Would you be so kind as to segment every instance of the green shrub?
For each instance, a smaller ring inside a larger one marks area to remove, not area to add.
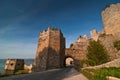
[[[109,61],[109,57],[105,48],[100,42],[101,41],[91,41],[90,40],[89,45],[87,49],[88,51],[87,56],[88,60],[88,64],[92,66],[99,65]]]
[[[114,47],[118,50],[120,50],[120,39],[119,41],[115,41],[114,43]]]

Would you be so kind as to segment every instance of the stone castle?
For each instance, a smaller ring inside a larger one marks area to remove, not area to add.
[[[104,29],[102,31],[98,32],[94,29],[95,30],[90,31],[91,37],[92,38],[88,38],[87,35],[81,36],[76,40],[76,42],[70,45],[70,48],[66,48],[65,50],[65,37],[64,39],[63,35],[60,30],[56,29],[54,29],[48,28],[48,30],[41,32],[40,35],[38,43],[38,46],[36,54],[35,63],[34,62],[35,68],[32,69],[38,69],[38,71],[45,70],[49,69],[54,68],[64,67],[66,63],[65,62],[66,59],[68,58],[72,58],[74,62],[74,67],[77,68],[81,67],[85,67],[88,65],[84,64],[81,65],[80,63],[83,63],[80,61],[83,61],[87,59],[87,55],[86,57],[87,52],[87,48],[89,44],[89,41],[92,40],[98,41],[99,40],[104,46],[108,52],[109,55],[111,60],[112,60],[116,59],[120,57],[120,51],[119,51],[115,48],[113,43],[118,40],[120,40],[120,8],[120,4],[113,4],[111,5],[106,7],[106,8],[102,13],[102,18],[104,26]]]
[[[50,69],[59,68],[65,67],[66,65],[66,63],[65,63],[67,58],[72,58],[73,60],[67,62],[72,62],[67,64],[71,64],[74,65],[75,68],[84,67],[88,66],[85,64],[81,65],[82,61],[86,60],[87,58],[86,53],[87,55],[87,49],[90,40],[100,41],[106,49],[109,55],[111,60],[113,60],[119,58],[120,58],[120,51],[115,48],[113,43],[116,41],[120,40],[120,5],[119,3],[117,4],[113,4],[109,6],[108,5],[104,11],[102,11],[102,21],[103,19],[104,29],[102,31],[98,32],[94,29],[95,30],[90,31],[91,37],[92,38],[88,38],[87,35],[81,36],[72,44],[71,43],[70,48],[65,48],[65,38],[60,30],[54,28],[50,28],[49,26],[48,30],[43,30],[45,31],[40,32],[36,54],[34,62],[32,69],[33,72],[42,71]]]
[[[102,20],[104,25],[104,29],[100,32],[98,32],[95,30],[94,30],[90,32],[91,34],[91,38],[96,41],[99,40],[100,40],[103,45],[104,45],[108,52],[110,56],[111,60],[115,59],[119,57],[120,57],[120,51],[116,50],[113,43],[116,41],[120,40],[120,13],[119,15],[120,11],[120,3],[116,4],[113,4],[109,6],[108,5],[104,11],[102,11],[102,15],[101,13],[102,17]]]

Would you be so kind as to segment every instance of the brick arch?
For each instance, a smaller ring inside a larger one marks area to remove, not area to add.
[[[74,58],[72,56],[66,55],[64,59],[64,65],[66,68],[66,59],[68,58],[72,58],[74,63]]]
[[[86,59],[86,54],[83,50],[77,49],[73,49],[67,48],[65,51],[65,57],[64,61],[65,63],[65,59],[68,57],[71,57],[74,61],[74,66],[77,70],[78,69],[83,66],[80,65],[80,63],[81,61]]]

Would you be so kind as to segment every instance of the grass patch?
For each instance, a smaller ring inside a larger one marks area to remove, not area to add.
[[[0,77],[6,77],[11,75],[9,75],[4,73],[0,73]]]
[[[29,70],[18,70],[14,73],[17,74],[28,74],[29,72]]]
[[[13,73],[15,74],[6,74],[5,72],[1,73],[0,72],[0,77],[5,77],[15,75],[24,74],[28,74],[29,72],[29,70],[17,70]]]
[[[120,78],[120,68],[110,67],[112,68],[103,68],[95,70],[93,69],[89,69],[81,70],[81,74],[82,73],[90,80],[107,80],[106,77],[107,76],[111,76],[115,77]]]

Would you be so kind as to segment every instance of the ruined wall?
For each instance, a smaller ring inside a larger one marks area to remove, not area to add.
[[[78,69],[78,68],[83,67],[85,66],[82,66],[82,64],[80,62],[87,59],[86,55],[87,53],[87,48],[89,44],[89,40],[87,36],[85,34],[83,37],[79,37],[76,41],[77,42],[73,43],[73,44],[69,49],[68,47],[65,51],[65,55],[66,57],[69,56],[74,59],[74,67]]]
[[[24,60],[22,59],[7,59],[6,62],[4,69],[4,72],[7,74],[15,74],[13,73],[17,70],[24,69]]]
[[[42,71],[44,70],[56,68],[63,67],[64,64],[63,63],[64,60],[63,60],[65,52],[65,39],[63,35],[60,30],[52,28],[48,28],[48,30],[46,30],[40,33],[40,37],[38,43],[37,52],[36,50],[36,55],[34,63],[33,71]]]
[[[113,36],[109,34],[110,35],[104,35],[106,36],[99,37],[99,39],[104,46],[107,50],[108,54],[109,55],[111,60],[118,58],[117,53],[118,52],[114,46],[114,42],[116,41],[114,37]]]
[[[86,58],[86,52],[82,50],[78,49],[73,49],[67,48],[65,51],[65,56],[69,56],[77,60],[85,60]]]
[[[74,65],[75,68],[78,69],[81,67],[83,67],[80,62],[80,61],[88,59],[86,57],[86,52],[84,50],[76,49],[71,49],[69,48],[65,50],[65,57],[71,57],[73,59]]]
[[[79,37],[75,43],[73,43],[73,45],[69,48],[73,49],[77,49],[85,51],[87,50],[87,46],[89,45],[89,40],[87,36],[85,34],[83,37]]]
[[[106,34],[112,34],[113,36],[117,36],[114,38],[120,39],[120,3],[116,4],[113,4],[107,7],[102,13],[102,18],[104,25],[104,29]]]
[[[99,34],[95,29],[91,31],[90,32],[91,38],[96,41],[98,40]]]

